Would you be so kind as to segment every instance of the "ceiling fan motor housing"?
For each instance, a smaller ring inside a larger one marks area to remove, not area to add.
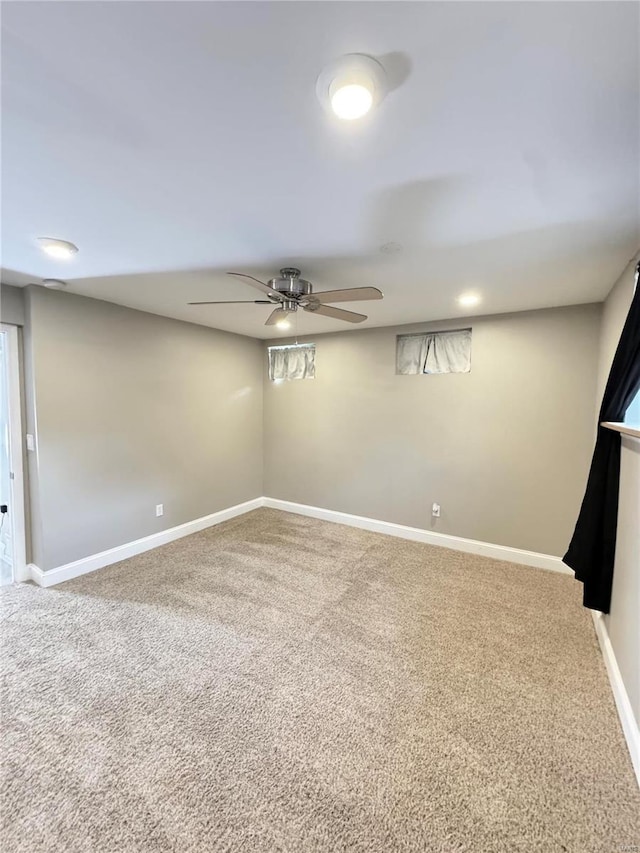
[[[284,268],[280,270],[280,278],[272,278],[268,283],[270,287],[285,295],[290,295],[295,299],[312,292],[312,284],[308,281],[300,278],[300,270],[296,268]],[[295,308],[290,308],[287,310],[295,310]]]

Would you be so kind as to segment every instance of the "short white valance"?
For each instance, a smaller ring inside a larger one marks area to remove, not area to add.
[[[397,336],[396,371],[399,374],[433,374],[470,372],[471,362],[471,329],[456,330]]]
[[[269,359],[269,377],[271,381],[300,379],[315,379],[315,344],[301,344],[299,345],[277,346],[269,347],[268,351]]]

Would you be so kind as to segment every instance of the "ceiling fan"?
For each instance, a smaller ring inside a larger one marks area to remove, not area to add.
[[[230,271],[229,275],[245,278],[248,284],[265,293],[268,299],[256,300],[201,302],[190,302],[189,305],[244,304],[277,305],[264,324],[270,326],[285,321],[288,315],[297,311],[299,307],[305,311],[357,324],[367,319],[365,315],[334,307],[328,303],[378,300],[383,298],[383,293],[375,287],[366,287],[318,292],[314,293],[312,283],[301,278],[300,269],[287,267],[280,270],[280,277],[271,279],[265,283],[250,275]]]

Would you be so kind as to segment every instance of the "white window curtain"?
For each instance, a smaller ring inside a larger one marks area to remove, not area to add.
[[[397,374],[434,374],[470,372],[471,362],[471,329],[428,333],[417,335],[406,335],[397,337],[396,370]]]
[[[269,377],[271,381],[300,379],[315,379],[315,344],[301,344],[288,346],[270,347],[268,351],[269,359]]]

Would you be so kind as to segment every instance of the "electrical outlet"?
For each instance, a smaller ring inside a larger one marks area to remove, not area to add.
[[[155,509],[156,517],[159,517],[163,516],[164,509],[163,508],[163,504],[158,504]]]
[[[439,504],[437,503],[433,503],[432,508],[432,517],[440,517],[441,513],[441,508]]]

